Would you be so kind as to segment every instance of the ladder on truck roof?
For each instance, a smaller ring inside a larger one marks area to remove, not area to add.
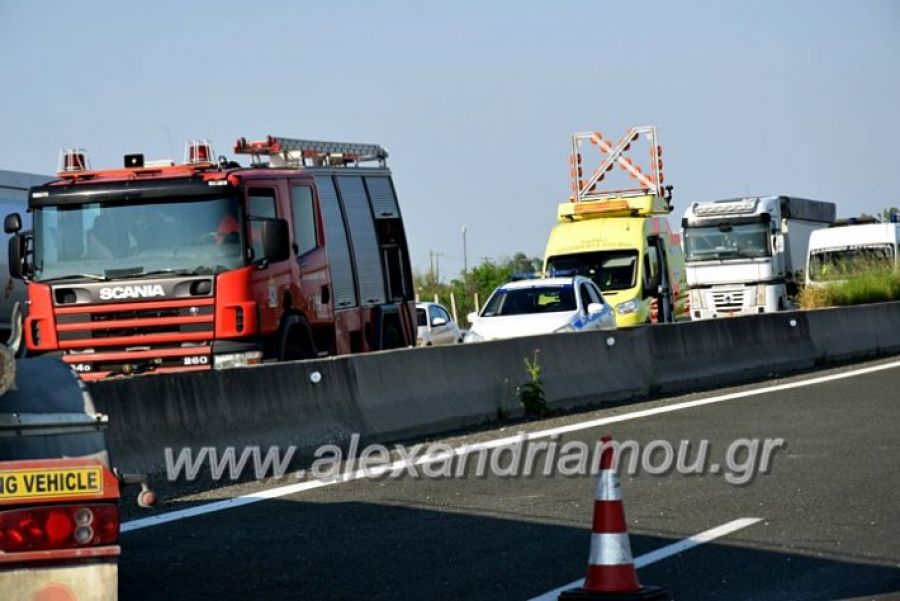
[[[380,167],[385,167],[388,153],[381,145],[371,144],[318,141],[289,138],[269,135],[264,140],[248,141],[242,137],[237,140],[234,146],[235,154],[250,154],[254,164],[261,164],[261,156],[269,156],[270,166],[277,167],[357,166],[363,162],[377,161]]]
[[[570,157],[573,195],[571,201],[577,203],[646,195],[651,194],[667,200],[671,199],[671,186],[663,187],[662,147],[657,142],[657,134],[655,126],[637,126],[629,129],[623,137],[614,143],[607,140],[598,132],[585,132],[572,134],[572,153]],[[629,177],[637,181],[637,187],[614,190],[604,189],[600,186],[606,176],[616,166],[626,171]],[[581,146],[586,142],[596,146],[601,154],[602,159],[600,165],[585,179],[582,169]],[[648,141],[650,150],[650,168],[646,174],[638,164],[626,155],[633,144],[639,141],[642,135]]]

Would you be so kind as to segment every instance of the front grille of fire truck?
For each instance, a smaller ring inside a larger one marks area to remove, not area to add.
[[[110,305],[74,305],[57,307],[55,313],[59,347],[66,352],[62,359],[74,367],[85,380],[103,379],[111,376],[209,369],[211,364],[211,343],[214,333],[214,300],[210,298],[141,302]]]

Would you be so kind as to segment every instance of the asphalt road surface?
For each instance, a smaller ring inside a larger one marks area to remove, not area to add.
[[[645,444],[658,439],[671,442],[708,440],[710,461],[724,465],[728,446],[737,439],[784,439],[784,445],[772,451],[770,470],[740,486],[726,481],[725,474],[685,475],[679,473],[622,475],[622,483],[632,548],[636,557],[742,518],[760,520],[694,548],[652,562],[639,570],[640,581],[667,587],[676,599],[788,599],[900,598],[900,364],[891,359],[743,387],[590,412],[472,434],[448,440],[452,446],[513,436],[520,428],[532,432],[564,427],[557,443],[580,441],[592,445],[604,434]],[[122,599],[528,599],[583,577],[587,562],[595,478],[591,476],[474,477],[358,479],[124,532],[119,589]],[[149,516],[286,484],[284,480],[208,490],[202,494],[169,501]],[[808,385],[795,384],[825,375],[834,378]],[[781,388],[758,394],[749,392],[775,385]],[[875,367],[866,373],[849,376],[850,371]],[[686,404],[705,398],[716,402]],[[601,423],[613,415],[621,421]]]

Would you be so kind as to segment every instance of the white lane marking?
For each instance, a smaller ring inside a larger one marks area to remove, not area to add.
[[[704,544],[760,522],[763,518],[740,518],[653,551],[638,557],[634,561],[635,567],[639,569],[700,545]],[[566,590],[582,586],[585,579],[579,579],[568,584],[533,598],[529,601],[556,601],[560,593]]]
[[[638,569],[692,548],[722,537],[760,522],[763,518],[740,518],[672,544],[643,555],[635,559],[635,565]]]
[[[889,363],[786,383],[710,397],[571,424],[526,434],[528,441],[589,429],[609,424],[633,420],[717,403],[814,385],[900,367],[900,360]],[[356,480],[365,477],[403,469],[407,466],[406,460],[398,460],[380,470],[371,469],[346,472],[336,479],[327,481],[306,481],[256,492],[232,498],[125,522],[121,527],[122,533],[159,525],[196,516],[229,509],[322,487]],[[521,441],[523,437],[516,435],[463,446],[453,449],[452,456],[505,446]],[[418,465],[446,460],[448,452],[419,456],[413,464]]]
[[[336,483],[315,480],[302,482],[265,490],[250,494],[204,504],[180,510],[171,511],[153,516],[128,521],[121,524],[120,533],[156,526],[187,518],[239,507],[268,499],[281,497]]]

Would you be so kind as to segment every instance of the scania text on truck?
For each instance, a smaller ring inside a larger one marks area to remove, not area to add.
[[[591,278],[599,287],[608,303],[614,308],[617,326],[621,327],[657,321],[668,322],[687,317],[683,258],[679,237],[670,230],[667,216],[671,210],[671,186],[663,187],[662,150],[658,144],[655,126],[631,128],[617,144],[607,141],[598,132],[578,133],[572,136],[572,162],[573,193],[569,201],[558,206],[557,225],[551,231],[545,251],[544,271],[548,276],[582,275]],[[581,147],[586,141],[597,147],[602,157],[599,167],[587,178],[582,170]],[[604,181],[616,165],[637,181],[633,188],[603,189]],[[646,174],[627,154],[632,144],[649,143],[651,167]]]
[[[701,319],[780,311],[791,307],[799,286],[804,280],[803,274],[810,235],[813,231],[828,227],[835,219],[834,203],[784,196],[765,196],[692,203],[686,210],[682,222],[688,285],[690,289],[692,319]]]
[[[207,140],[187,143],[183,165],[167,161],[145,161],[142,154],[126,155],[123,169],[90,170],[84,150],[62,151],[57,181],[31,189],[28,208],[33,216],[33,232],[24,232],[19,214],[7,215],[4,230],[16,234],[10,246],[10,274],[27,280],[29,306],[24,331],[30,354],[57,353],[87,380],[141,373],[164,373],[256,364],[267,358],[287,360],[409,346],[415,342],[415,308],[406,238],[385,149],[378,145],[309,141],[270,136],[260,141],[237,140],[233,151],[252,156],[249,168],[215,155]]]

